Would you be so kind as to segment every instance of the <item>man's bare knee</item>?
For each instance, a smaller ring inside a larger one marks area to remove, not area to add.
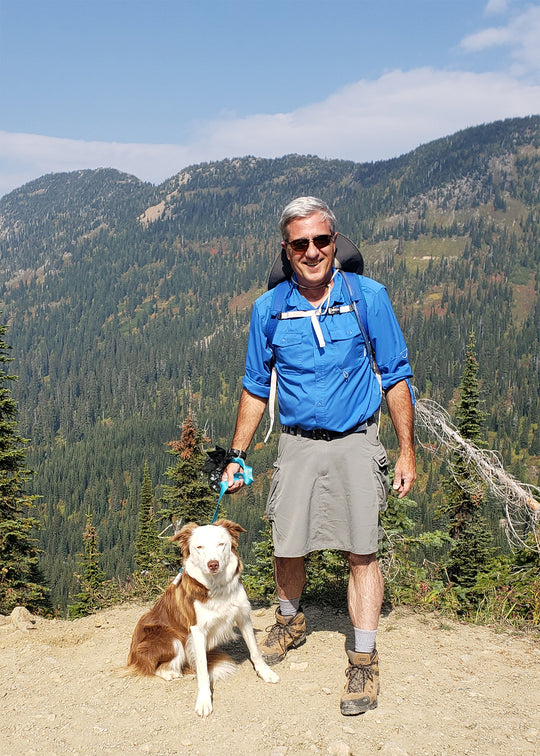
[[[349,564],[351,568],[356,567],[367,567],[372,564],[377,562],[377,557],[376,553],[369,554],[365,555],[361,554],[356,554],[352,552],[348,552],[348,558]]]

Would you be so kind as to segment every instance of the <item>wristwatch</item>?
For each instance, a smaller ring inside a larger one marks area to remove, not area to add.
[[[245,461],[247,456],[245,451],[243,450],[233,448],[229,448],[227,454],[228,459],[239,458],[243,461]]]

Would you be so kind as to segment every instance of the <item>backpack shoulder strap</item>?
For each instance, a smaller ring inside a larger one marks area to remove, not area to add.
[[[279,314],[283,311],[285,298],[290,288],[290,281],[287,279],[279,283],[274,287],[273,292],[269,315],[265,328],[265,333],[268,344],[271,345],[277,326]]]
[[[268,346],[272,349],[272,342],[278,323],[279,315],[283,310],[286,296],[290,288],[290,280],[286,279],[281,281],[274,287],[272,297],[269,314],[265,326],[264,330]],[[275,408],[275,402],[277,391],[277,372],[274,357],[271,358],[271,374],[270,393],[268,405],[270,421],[269,428],[264,439],[266,444],[273,430]]]
[[[367,317],[367,306],[361,283],[361,276],[351,272],[342,271],[342,274],[345,280],[349,294],[354,303],[356,303],[357,309],[366,333],[369,337],[369,331]]]
[[[369,360],[373,371],[376,375],[380,375],[376,363],[374,350],[369,335],[369,330],[367,316],[367,303],[362,289],[361,280],[361,276],[352,273],[341,271],[346,287],[348,291],[361,332],[365,342]]]

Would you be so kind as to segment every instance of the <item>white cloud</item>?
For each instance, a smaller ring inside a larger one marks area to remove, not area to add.
[[[488,0],[485,10],[486,15],[494,15],[501,14],[505,13],[508,7],[508,0]]]
[[[540,113],[540,87],[521,84],[511,77],[493,74],[450,73],[424,68],[407,72],[393,71],[374,81],[363,80],[344,88],[322,102],[286,114],[262,115],[208,124],[199,147],[204,143],[211,159],[226,155],[255,155],[272,156],[295,152],[364,161],[388,158],[410,150],[419,144],[469,126],[502,118]]]
[[[537,81],[540,76],[540,6],[536,5],[529,8],[521,14],[510,20],[506,26],[492,27],[480,31],[464,38],[461,43],[464,50],[471,52],[480,52],[491,48],[505,46],[510,47],[510,53],[514,63],[510,72],[516,76],[533,75]]]
[[[492,47],[508,44],[512,42],[511,34],[509,28],[499,27],[492,27],[465,37],[462,41],[461,45],[466,51],[475,52],[483,51]]]
[[[46,173],[76,170],[83,168],[113,167],[153,182],[165,180],[189,164],[251,154],[263,157],[275,157],[290,153],[316,154],[322,157],[348,159],[361,162],[390,158],[408,151],[421,144],[467,127],[500,119],[540,113],[540,86],[521,82],[508,75],[488,73],[443,72],[428,68],[407,71],[393,71],[375,80],[361,80],[342,89],[323,101],[288,113],[259,114],[243,118],[217,120],[201,125],[193,141],[180,145],[127,144],[69,140],[35,135],[0,132],[0,195]]]
[[[29,134],[19,134],[0,131],[0,193],[8,182],[12,189],[24,182],[47,173],[69,171],[88,168],[113,167],[128,173],[133,173],[144,180],[159,181],[175,173],[178,165],[186,165],[186,161],[190,161],[190,149],[180,145],[161,145],[111,142],[90,142]],[[13,183],[18,177],[24,177],[21,183]],[[6,163],[8,171],[1,170]]]

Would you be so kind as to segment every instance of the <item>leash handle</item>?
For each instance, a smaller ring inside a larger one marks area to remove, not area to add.
[[[250,485],[253,481],[252,467],[246,465],[244,461],[239,457],[233,457],[230,461],[240,465],[243,471],[234,474],[234,480],[243,480],[245,485]],[[228,481],[225,480],[220,482],[220,493],[213,519],[212,520],[212,524],[216,520],[220,503],[223,496],[227,491],[229,486]]]

